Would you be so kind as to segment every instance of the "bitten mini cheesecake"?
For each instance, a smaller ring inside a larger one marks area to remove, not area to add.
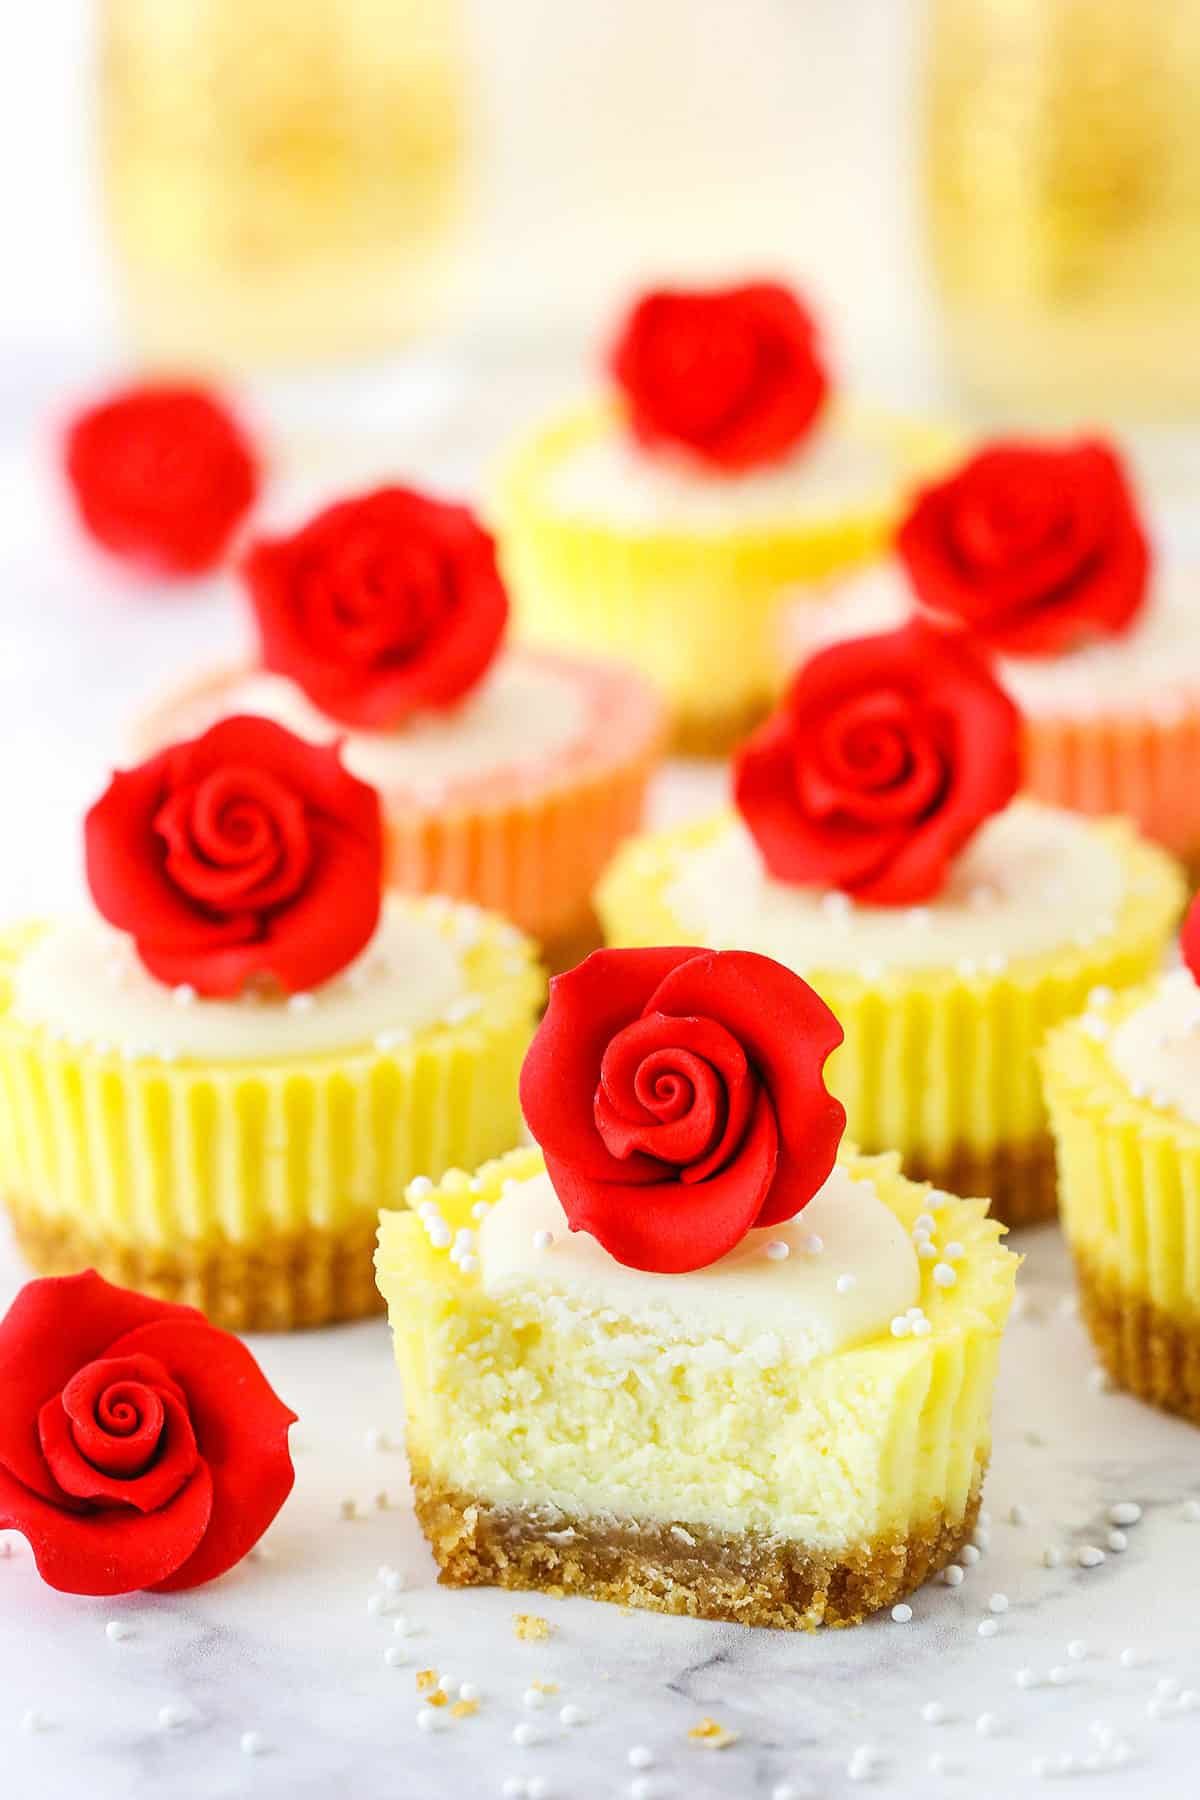
[[[1200,786],[1194,776],[1200,757],[1200,561],[1152,552],[1132,486],[1114,447],[1099,440],[1062,445],[997,442],[921,494],[898,532],[895,556],[834,583],[817,606],[800,592],[782,615],[782,666],[792,670],[827,643],[897,626],[918,610],[968,634],[996,655],[997,677],[1022,709],[1023,784],[1039,799],[1093,815],[1123,814],[1191,866],[1200,865]]]
[[[535,645],[618,655],[643,671],[666,697],[679,749],[721,754],[764,715],[778,687],[776,634],[781,596],[798,583],[810,584],[870,555],[884,542],[909,484],[948,453],[942,433],[829,399],[830,380],[812,319],[796,295],[773,283],[754,283],[715,291],[654,291],[639,299],[620,328],[611,363],[614,391],[540,426],[515,448],[499,475],[496,504],[503,560],[521,634]]]
[[[1136,984],[1157,969],[1183,902],[1182,878],[1171,859],[1120,821],[1094,822],[1016,795],[1019,718],[976,647],[917,619],[896,632],[834,645],[805,665],[780,709],[734,759],[737,811],[634,841],[620,853],[598,889],[598,907],[609,943],[691,942],[761,951],[804,974],[838,1014],[846,1039],[831,1063],[831,1084],[847,1107],[850,1133],[865,1150],[899,1149],[909,1172],[953,1190],[983,1193],[1008,1224],[1052,1216],[1056,1175],[1035,1057],[1048,1027],[1082,1008],[1092,988]]]
[[[443,893],[499,912],[538,939],[554,965],[569,964],[597,942],[590,889],[620,840],[638,826],[647,782],[659,759],[665,727],[661,704],[645,680],[613,662],[503,648],[509,606],[490,538],[467,509],[399,488],[384,488],[332,505],[290,537],[259,542],[244,568],[260,640],[259,662],[202,673],[170,692],[141,717],[134,731],[140,753],[239,712],[271,718],[312,743],[342,742],[347,769],[379,789],[384,805],[387,880],[404,893]]]
[[[536,1147],[467,1174],[449,1174],[413,1213],[383,1215],[377,1262],[402,1370],[417,1511],[446,1583],[565,1591],[665,1612],[792,1628],[852,1624],[899,1599],[952,1560],[972,1533],[989,1452],[991,1391],[1017,1264],[982,1203],[931,1192],[902,1179],[894,1157],[836,1159],[845,1116],[823,1087],[822,1063],[841,1035],[829,1010],[797,976],[761,955],[649,948],[599,952],[552,984],[551,1003],[522,1071],[522,1101]]]
[[[370,1252],[379,1206],[401,1204],[408,1181],[509,1149],[521,1136],[515,1083],[545,988],[530,943],[505,922],[453,901],[382,895],[383,829],[378,794],[345,771],[334,748],[307,745],[271,721],[237,716],[116,776],[86,820],[86,864],[94,912],[8,931],[0,941],[0,1187],[22,1248],[40,1273],[66,1274],[91,1266],[120,1283],[199,1306],[211,1319],[238,1330],[313,1325],[375,1310]]]
[[[1043,1055],[1045,1089],[1058,1152],[1062,1218],[1076,1266],[1083,1315],[1102,1362],[1115,1382],[1127,1391],[1200,1425],[1200,903],[1194,901],[1182,934],[1183,966],[1132,992],[1095,991],[1085,1014],[1052,1032]]]

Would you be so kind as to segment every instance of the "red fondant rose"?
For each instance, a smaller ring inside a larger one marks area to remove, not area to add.
[[[969,642],[916,620],[891,633],[839,643],[814,656],[800,672],[780,708],[736,754],[734,774],[736,802],[771,874],[782,881],[839,888],[872,905],[909,905],[931,898],[943,883],[949,863],[986,818],[1009,803],[1019,783],[1018,713]]]
[[[252,1548],[280,1509],[294,1481],[286,1434],[296,1415],[278,1399],[244,1344],[210,1325],[199,1311],[112,1286],[91,1270],[78,1276],[30,1281],[0,1323],[0,1524],[27,1537],[44,1581],[65,1592],[96,1595],[193,1587],[223,1574]]]
[[[507,619],[507,597],[497,569],[494,541],[469,510],[401,488],[385,488],[329,507],[292,536],[258,543],[247,557],[246,570],[266,667],[295,681],[322,712],[354,726],[387,730],[416,709],[447,707],[461,698],[483,675],[498,650]]]
[[[378,794],[342,768],[338,748],[310,746],[273,722],[244,716],[220,721],[201,737],[166,749],[135,768],[117,774],[86,817],[85,838],[87,878],[97,908],[109,922],[132,936],[141,962],[162,982],[191,985],[206,996],[234,996],[253,978],[271,978],[290,992],[310,988],[332,977],[364,948],[375,931],[381,905],[382,829]]]
[[[631,426],[638,439],[649,447],[680,445],[719,470],[734,472],[783,457],[811,429],[825,401],[829,382],[818,352],[816,328],[808,312],[787,288],[773,283],[758,283],[716,291],[656,291],[643,296],[626,319],[613,353],[612,368],[627,401]]]
[[[1186,915],[1181,929],[1180,946],[1183,961],[1195,980],[1200,984],[1200,894],[1193,899]]]
[[[254,451],[235,420],[215,396],[190,386],[150,385],[126,389],[79,415],[68,429],[65,450],[67,472],[82,522],[107,550],[173,574],[194,575],[215,566],[255,497],[259,478]]]
[[[898,532],[897,545],[919,601],[939,617],[962,624],[996,650],[1015,655],[1056,655],[1092,637],[1120,633],[1132,623],[1145,599],[1150,556],[1125,471],[1111,445],[1086,441],[1060,448],[998,442],[969,459],[956,474],[922,492]]]
[[[549,1007],[523,1064],[520,1093],[524,1113],[572,1229],[591,1232],[619,1263],[674,1274],[709,1265],[734,1247],[751,1228],[774,1225],[799,1213],[830,1174],[845,1123],[844,1109],[825,1089],[821,1068],[843,1035],[833,1014],[803,980],[769,958],[749,953],[657,948],[596,951],[574,970],[552,981]]]

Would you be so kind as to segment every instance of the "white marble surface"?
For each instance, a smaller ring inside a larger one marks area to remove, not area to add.
[[[1096,1389],[1056,1233],[1028,1237],[1024,1311],[1005,1349],[990,1488],[991,1547],[957,1590],[938,1583],[914,1598],[914,1620],[804,1638],[623,1613],[583,1602],[528,1601],[554,1628],[548,1643],[518,1643],[513,1634],[514,1595],[440,1592],[408,1506],[404,1455],[368,1447],[369,1432],[399,1436],[402,1405],[382,1323],[254,1345],[273,1381],[302,1416],[295,1433],[298,1485],[260,1557],[196,1594],[112,1602],[72,1599],[43,1588],[20,1541],[0,1564],[0,1794],[22,1800],[230,1797],[294,1800],[345,1790],[369,1800],[499,1796],[508,1777],[544,1780],[547,1798],[632,1796],[631,1746],[654,1753],[644,1793],[682,1800],[769,1796],[781,1782],[816,1800],[862,1791],[911,1800],[933,1793],[1003,1798],[1042,1791],[1033,1759],[1093,1756],[1105,1727],[1130,1747],[1126,1766],[1080,1777],[1108,1794],[1178,1800],[1195,1793],[1200,1714],[1151,1705],[1161,1680],[1200,1690],[1200,1523],[1185,1518],[1185,1501],[1200,1498],[1200,1438],[1192,1429]],[[139,588],[68,548],[38,462],[25,447],[0,466],[0,708],[4,737],[0,918],[61,901],[77,878],[78,813],[100,783],[130,703],[201,650],[218,654],[239,635],[235,602],[217,586],[171,593]],[[415,1671],[427,1666],[479,1685],[480,1712],[431,1737],[416,1728]],[[1076,1566],[1080,1546],[1106,1543],[1108,1506],[1129,1498],[1146,1509],[1125,1550],[1090,1571]],[[403,1571],[410,1638],[367,1609],[383,1564]],[[676,813],[709,800],[715,777],[676,770],[659,796],[660,810]],[[706,1713],[740,1735],[721,1753],[697,1749],[686,1733]],[[14,1254],[0,1241],[0,1306],[23,1278]],[[537,1679],[560,1687],[542,1712],[526,1711],[521,1695]],[[860,1745],[879,1751],[873,1775],[860,1785],[848,1768]],[[976,1634],[996,1592],[1010,1599],[993,1638]],[[523,1750],[511,1737],[521,1721],[534,1721],[545,1741]],[[582,1707],[587,1723],[565,1730],[557,1720],[562,1704]],[[132,1636],[110,1643],[103,1627],[113,1617],[130,1623]],[[185,1708],[184,1722],[168,1730],[157,1721],[160,1707]],[[265,1752],[251,1758],[239,1746],[244,1732],[260,1733]],[[920,1717],[929,1701],[947,1709],[940,1726]],[[403,1668],[384,1664],[389,1646],[410,1656]],[[996,1736],[977,1733],[983,1713],[996,1715]],[[45,1730],[25,1730],[27,1712],[44,1715]],[[1062,1552],[1060,1567],[1043,1567],[1047,1546]],[[1017,1686],[1019,1669],[1035,1670],[1037,1686]],[[1089,1652],[1076,1663],[1066,1647],[1078,1638]],[[347,1497],[362,1516],[340,1518]],[[1122,1667],[1126,1648],[1146,1660]]]

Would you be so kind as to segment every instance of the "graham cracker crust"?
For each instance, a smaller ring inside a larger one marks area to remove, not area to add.
[[[960,1196],[988,1198],[990,1215],[1013,1228],[1046,1222],[1057,1217],[1057,1172],[1053,1139],[1048,1135],[1031,1144],[1003,1146],[986,1153],[962,1148],[943,1161],[907,1153],[903,1160],[904,1172],[915,1180],[926,1180],[947,1191]]]
[[[710,759],[725,757],[756,728],[769,713],[775,697],[765,692],[761,697],[722,712],[679,710],[672,714],[669,744],[670,753],[680,756]]]
[[[1167,1314],[1147,1299],[1122,1289],[1109,1275],[1100,1273],[1077,1249],[1073,1251],[1083,1318],[1102,1364],[1118,1387],[1155,1406],[1200,1426],[1200,1312],[1191,1321]]]
[[[706,1527],[600,1517],[568,1518],[553,1508],[502,1508],[455,1491],[414,1468],[414,1509],[440,1567],[439,1582],[454,1587],[489,1585],[562,1595],[575,1594],[656,1612],[785,1629],[850,1626],[900,1599],[953,1561],[974,1532],[984,1471],[977,1472],[965,1514],[952,1522],[940,1510],[908,1531],[864,1544],[848,1552],[825,1553],[761,1533],[723,1534]]]
[[[373,1253],[378,1221],[374,1213],[338,1235],[312,1230],[265,1239],[249,1247],[226,1241],[162,1249],[89,1236],[70,1221],[52,1220],[10,1199],[7,1205],[21,1252],[39,1275],[66,1275],[92,1267],[108,1280],[167,1300],[200,1308],[214,1325],[237,1332],[293,1330],[360,1318],[384,1310],[374,1281]]]

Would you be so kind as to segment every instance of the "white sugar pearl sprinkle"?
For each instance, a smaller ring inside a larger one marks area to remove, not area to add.
[[[1044,1567],[1051,1569],[1059,1567],[1062,1562],[1062,1552],[1054,1545],[1044,1547],[1042,1554],[1042,1562]]]
[[[646,1745],[635,1745],[628,1750],[627,1759],[629,1766],[636,1769],[646,1769],[652,1767],[655,1761],[654,1752]]]
[[[964,1571],[960,1565],[952,1563],[943,1571],[943,1580],[945,1584],[954,1587],[961,1585],[965,1577]]]
[[[262,1755],[267,1747],[265,1739],[258,1731],[249,1730],[242,1733],[239,1742],[242,1753],[247,1756],[254,1757]]]
[[[408,1652],[399,1646],[393,1645],[384,1649],[383,1658],[385,1665],[391,1668],[398,1668],[407,1666],[410,1660],[410,1656]]]
[[[1125,1501],[1117,1503],[1111,1506],[1108,1513],[1109,1523],[1120,1528],[1134,1525],[1141,1521],[1142,1509],[1137,1503]]]
[[[181,1706],[168,1704],[159,1708],[157,1716],[159,1726],[165,1730],[173,1730],[178,1728],[186,1722],[189,1716],[188,1710]]]
[[[1072,1639],[1067,1646],[1067,1654],[1069,1659],[1073,1661],[1086,1661],[1089,1651],[1086,1641],[1079,1639]]]
[[[532,1243],[534,1249],[540,1252],[549,1250],[554,1242],[554,1235],[550,1230],[543,1228],[533,1232]]]
[[[418,1710],[415,1721],[418,1729],[423,1732],[430,1733],[441,1729],[443,1722],[439,1710],[431,1707],[424,1707]]]
[[[515,1726],[512,1732],[512,1742],[519,1747],[524,1748],[532,1747],[542,1742],[542,1735],[538,1727],[530,1721],[522,1721]]]
[[[981,1559],[981,1551],[975,1544],[966,1544],[960,1552],[961,1562],[968,1567],[976,1565]]]
[[[905,1315],[898,1315],[891,1320],[890,1331],[893,1337],[899,1339],[910,1336],[913,1328],[913,1322]]]
[[[1106,1559],[1104,1551],[1093,1545],[1084,1545],[1079,1548],[1076,1559],[1079,1567],[1089,1569],[1100,1566]]]
[[[978,1735],[984,1737],[991,1737],[997,1735],[1002,1729],[1002,1722],[997,1714],[985,1711],[977,1717],[975,1729]]]
[[[801,1246],[805,1254],[815,1256],[822,1254],[824,1249],[824,1242],[820,1235],[815,1233],[807,1233],[802,1240]]]
[[[991,1617],[986,1617],[979,1622],[976,1633],[981,1637],[988,1638],[997,1635],[999,1628],[998,1620]]]
[[[522,1697],[523,1705],[527,1708],[533,1710],[539,1710],[547,1705],[547,1696],[543,1689],[532,1686],[525,1690]]]
[[[1054,1686],[1065,1686],[1071,1678],[1071,1671],[1064,1665],[1054,1665],[1049,1669],[1047,1677],[1050,1684]]]
[[[1026,1691],[1031,1690],[1038,1686],[1039,1682],[1036,1671],[1029,1667],[1022,1667],[1016,1671],[1014,1678],[1017,1687]]]
[[[122,1641],[133,1635],[133,1627],[120,1619],[112,1619],[105,1624],[105,1634],[109,1641],[116,1642]]]
[[[945,1262],[937,1262],[932,1273],[935,1284],[941,1287],[948,1288],[953,1287],[957,1281],[957,1274],[950,1264]]]
[[[930,1701],[921,1706],[920,1717],[924,1723],[936,1726],[946,1723],[949,1716],[946,1706],[941,1701]]]
[[[768,1242],[766,1248],[766,1255],[769,1260],[778,1262],[789,1259],[790,1251],[790,1246],[783,1240],[776,1239]]]
[[[560,1723],[566,1728],[574,1728],[584,1723],[585,1716],[583,1710],[576,1704],[568,1703],[561,1708],[558,1715]]]
[[[1188,1522],[1200,1522],[1200,1500],[1193,1499],[1186,1500],[1181,1510],[1181,1517]]]
[[[991,1613],[1001,1615],[1009,1611],[1009,1597],[1004,1592],[995,1592],[989,1597],[988,1608]]]
[[[1143,1666],[1145,1658],[1142,1652],[1134,1648],[1127,1647],[1121,1650],[1118,1657],[1119,1665],[1125,1669],[1131,1669]]]
[[[1128,1546],[1128,1538],[1125,1532],[1116,1528],[1111,1528],[1107,1534],[1106,1541],[1108,1549],[1117,1554],[1124,1552]]]
[[[38,1733],[49,1729],[51,1721],[45,1714],[36,1709],[28,1709],[22,1715],[21,1724],[22,1730],[30,1734]]]
[[[857,1285],[857,1277],[851,1273],[843,1273],[837,1277],[835,1284],[837,1293],[844,1296],[852,1292]]]
[[[913,1608],[906,1603],[897,1603],[891,1610],[891,1617],[895,1622],[904,1624],[910,1622],[913,1616]]]

